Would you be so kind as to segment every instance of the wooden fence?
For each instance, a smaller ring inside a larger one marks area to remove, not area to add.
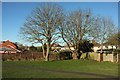
[[[117,63],[120,63],[120,54],[117,54]]]
[[[116,52],[109,53],[105,53],[101,54],[102,53],[98,53],[92,52],[94,53],[88,52],[90,53],[83,53],[80,58],[83,59],[90,59],[98,61],[108,61],[120,63],[120,54]]]

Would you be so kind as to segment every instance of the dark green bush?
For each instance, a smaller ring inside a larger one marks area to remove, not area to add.
[[[32,45],[30,48],[30,51],[34,52],[37,51],[37,48]]]

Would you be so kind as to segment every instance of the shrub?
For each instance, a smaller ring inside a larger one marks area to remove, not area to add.
[[[30,48],[30,51],[34,52],[38,49],[32,45]]]
[[[57,52],[51,51],[49,52],[52,54],[57,54]]]
[[[42,50],[43,52],[42,47],[38,47],[37,50],[37,52],[42,52]]]
[[[65,52],[60,52],[60,56],[64,58],[65,59],[72,59],[72,53],[69,51],[63,51]]]

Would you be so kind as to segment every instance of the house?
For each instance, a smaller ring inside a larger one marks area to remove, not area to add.
[[[96,42],[94,41],[96,40],[92,40],[93,45],[94,43],[93,51],[96,52],[97,52],[97,50],[101,49],[100,46],[100,44]]]
[[[65,51],[69,51],[69,48],[67,44],[66,44],[63,46],[62,46],[59,44],[55,44],[50,48],[53,50]],[[73,50],[75,49],[71,46],[70,45],[71,50]]]
[[[17,45],[13,43],[8,40],[7,41],[3,41],[0,45],[0,53],[13,53],[22,52],[16,48],[18,48],[18,46]]]
[[[101,49],[101,44],[100,44],[96,42],[94,41],[96,40],[92,40],[93,45],[94,43],[93,51],[96,52]],[[103,43],[103,50],[108,49],[116,49],[118,48],[114,45],[108,45],[107,43]]]
[[[56,44],[52,45],[51,49],[53,50],[58,49],[60,50],[62,46],[59,44]]]
[[[62,46],[60,50],[63,51],[70,51],[71,48],[71,50],[75,50],[73,49],[75,48],[70,45],[70,50],[68,46],[66,43],[63,47]]]
[[[111,44],[105,43],[103,45],[103,49],[117,49],[117,46]]]

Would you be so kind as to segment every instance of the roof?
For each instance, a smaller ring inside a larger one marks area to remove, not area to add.
[[[6,41],[0,45],[0,51],[11,51],[22,52],[18,50],[16,45],[8,40]]]
[[[65,43],[64,47],[68,47],[67,43],[66,45]],[[72,47],[72,46],[69,42],[69,46]]]
[[[111,43],[105,42],[107,43],[103,43],[103,45],[108,45],[106,46],[110,45],[114,45]]]
[[[0,47],[1,48],[2,47],[6,47],[12,49],[16,48],[16,47],[13,43],[8,40],[7,41],[1,44]]]
[[[96,42],[94,41],[96,40],[92,40],[92,42],[94,45],[95,46],[100,46],[100,44]]]
[[[57,44],[55,44],[51,47],[61,47],[61,45]]]

